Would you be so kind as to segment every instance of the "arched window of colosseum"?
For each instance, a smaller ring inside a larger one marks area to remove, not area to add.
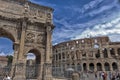
[[[86,57],[86,52],[83,51],[82,53],[82,57]]]
[[[81,66],[79,62],[77,65],[77,70],[80,71],[81,71]]]
[[[76,41],[76,45],[77,44],[80,42]]]
[[[73,62],[72,65],[71,65],[74,70],[75,70],[75,64]]]
[[[76,48],[72,46],[71,49],[72,50]]]
[[[65,53],[62,53],[62,58],[65,59]]]
[[[56,62],[58,59],[58,54],[56,54]]]
[[[100,58],[100,50],[98,48],[96,55],[95,54],[96,58]]]
[[[72,60],[74,60],[75,56],[72,50],[71,55]]]
[[[94,64],[92,63],[89,64],[89,69],[90,71],[94,71]]]
[[[94,43],[97,43],[98,42],[96,38],[94,41]]]
[[[114,71],[119,69],[118,68],[118,67],[116,62],[113,62],[112,65],[112,67]]]
[[[95,43],[94,46],[94,48],[99,48],[99,44]]]
[[[115,55],[115,51],[114,48],[110,48],[110,52],[111,56],[114,56]]]
[[[76,46],[78,49],[79,46],[79,42],[77,40],[76,42]]]
[[[120,55],[120,48],[118,48],[117,51],[118,55]]]
[[[55,59],[55,55],[53,55],[53,60],[52,58],[53,62]]]
[[[56,54],[58,52],[56,49]]]
[[[84,43],[84,40],[80,41],[83,43]]]
[[[67,68],[71,67],[70,66],[70,64],[67,64]]]
[[[83,63],[83,70],[86,71],[87,71],[87,67],[86,63]]]
[[[104,65],[105,71],[110,71],[110,67],[109,63],[106,62]]]
[[[68,46],[69,46],[69,43],[65,44]]]
[[[97,71],[102,71],[102,67],[101,63],[97,63]]]
[[[93,51],[89,51],[89,52],[88,56],[91,57],[93,57]]]
[[[61,60],[61,54],[59,52],[59,60]]]
[[[103,52],[104,58],[108,58],[108,55],[106,47],[105,49],[104,47]]]
[[[79,59],[80,57],[79,51],[77,49],[76,51],[76,58]]]
[[[68,58],[66,59],[69,59],[69,55],[68,52],[66,57]]]

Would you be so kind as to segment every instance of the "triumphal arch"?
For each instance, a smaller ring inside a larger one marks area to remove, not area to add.
[[[30,1],[24,0],[0,0],[0,37],[6,37],[10,39],[14,42],[13,46],[14,50],[14,55],[11,72],[10,76],[14,79],[12,80],[26,80],[26,59],[27,53],[34,53],[36,57],[36,64],[39,64],[35,70],[39,72],[35,76],[34,78],[36,80],[52,80],[51,71],[51,62],[52,46],[51,39],[52,31],[54,27],[52,21],[52,17],[53,9],[48,7],[43,6],[32,3]]]

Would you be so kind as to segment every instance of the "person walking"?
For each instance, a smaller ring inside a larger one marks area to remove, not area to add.
[[[115,75],[113,75],[111,79],[111,80],[115,80]]]
[[[97,80],[98,79],[97,72],[95,72],[95,80]]]
[[[116,75],[117,80],[120,80],[120,73],[118,73],[117,77]]]
[[[11,80],[11,79],[8,75],[4,75],[6,76],[2,79],[5,80]]]

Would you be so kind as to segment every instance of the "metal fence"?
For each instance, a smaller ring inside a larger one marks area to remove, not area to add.
[[[38,76],[39,75],[40,67],[39,66],[41,66],[39,64],[35,64],[35,65],[26,65],[26,73],[25,76],[26,76],[26,79],[37,79]],[[9,65],[10,66],[0,67],[0,80],[2,80],[3,77],[5,77],[5,75],[10,75],[10,74],[12,67],[14,68],[16,67],[16,65]],[[15,73],[13,74],[13,77]],[[20,66],[22,66],[20,65]],[[18,65],[17,65],[18,66]],[[14,69],[15,70],[15,69]]]
[[[72,73],[75,71],[71,68],[66,69],[68,70],[64,69],[60,68],[62,67],[52,67],[52,75],[54,79],[52,80],[67,80],[71,79]],[[36,79],[38,77],[40,69],[40,65],[38,64],[34,65],[26,65],[26,76],[25,74],[26,78],[27,79]],[[86,72],[76,71],[78,72],[80,76],[80,80],[97,80],[101,79],[101,72],[103,71],[98,71],[97,74],[97,79],[95,76],[95,72]],[[2,79],[6,74],[9,75],[12,67],[15,67],[15,65],[8,65],[10,66],[0,67],[0,80],[2,80]],[[120,72],[118,71],[113,71],[115,72],[107,71],[106,70],[107,76],[107,80],[111,80],[110,79],[113,73],[116,75]]]
[[[26,65],[26,78],[29,79],[36,79],[38,76],[40,70],[39,66],[41,65],[38,64],[34,64],[36,65]]]

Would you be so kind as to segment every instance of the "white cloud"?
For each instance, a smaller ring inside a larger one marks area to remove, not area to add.
[[[88,35],[93,37],[97,36],[108,35],[112,35],[111,37],[113,37],[113,35],[115,36],[117,35],[118,37],[118,33],[120,36],[120,17],[118,18],[117,18],[109,22],[102,24],[95,25],[92,29],[87,28],[87,29],[82,32],[81,34],[77,35],[74,39],[84,38],[88,36]],[[116,37],[114,37],[114,38],[115,38]],[[73,39],[73,38],[72,37],[72,39]],[[112,39],[112,40],[113,40],[114,39]],[[120,39],[119,40],[120,42]]]
[[[6,55],[3,51],[2,53],[1,51],[0,56],[6,56]]]
[[[112,34],[114,35],[109,35],[110,40],[113,42],[120,42],[120,34]]]
[[[27,60],[30,59],[35,59],[37,57],[32,53],[28,53],[27,56]]]
[[[83,8],[78,10],[81,11],[83,13],[89,9],[91,9],[95,7],[97,6],[95,5],[97,5],[104,1],[105,0],[96,0],[92,1],[82,7]]]

